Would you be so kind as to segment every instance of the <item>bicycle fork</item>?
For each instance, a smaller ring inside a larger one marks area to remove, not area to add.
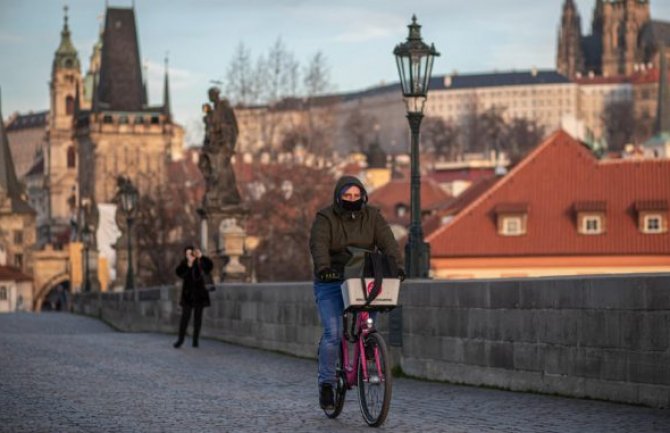
[[[379,373],[373,377],[369,377],[367,361],[360,361],[359,357],[365,357],[365,350],[364,341],[367,335],[374,331],[372,319],[366,313],[362,313],[361,316],[357,317],[358,324],[357,328],[362,331],[355,340],[353,358],[349,358],[349,346],[347,338],[342,339],[343,368],[345,375],[347,388],[350,389],[357,384],[357,372],[358,362],[361,362],[363,379],[366,382],[377,384],[385,381],[383,374],[379,353],[379,348],[375,345],[373,349],[376,371]]]

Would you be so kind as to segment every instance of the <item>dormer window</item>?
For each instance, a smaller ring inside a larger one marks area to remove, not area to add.
[[[640,231],[645,234],[657,234],[666,233],[668,230],[668,202],[664,200],[659,200],[657,201],[640,201],[635,203],[635,207],[638,217],[638,227]]]
[[[498,233],[503,236],[518,236],[525,235],[527,231],[527,222],[528,206],[524,203],[503,203],[498,205],[497,205],[494,211],[497,218],[497,223]]]
[[[576,220],[577,230],[579,234],[590,235],[598,235],[606,233],[606,212],[607,204],[603,201],[588,201],[586,202],[578,202],[574,204],[574,210],[576,214]]]
[[[507,216],[502,219],[502,234],[509,236],[514,236],[523,234],[522,229],[522,218],[519,216]]]
[[[662,215],[658,214],[650,214],[644,216],[643,221],[643,231],[646,233],[658,233],[662,232]]]
[[[581,219],[582,225],[580,233],[585,234],[599,234],[603,233],[603,219],[601,215],[584,215]]]
[[[407,206],[406,206],[403,204],[397,204],[395,208],[396,212],[396,217],[401,218],[405,216],[407,212]]]

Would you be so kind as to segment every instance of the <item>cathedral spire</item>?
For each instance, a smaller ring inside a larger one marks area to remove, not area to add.
[[[167,53],[164,62],[165,65],[164,78],[163,101],[163,112],[169,120],[171,117],[170,101],[169,84],[169,79],[168,56]]]
[[[670,133],[670,86],[668,82],[668,66],[666,48],[662,42],[659,48],[660,63],[659,74],[660,72],[659,83],[659,87],[657,111],[657,115],[655,129],[655,134]]]
[[[74,46],[71,39],[71,35],[68,24],[68,8],[67,4],[64,8],[64,21],[63,28],[61,32],[61,37],[60,44],[55,53],[53,64],[53,69],[60,68],[80,70],[80,64],[77,51]]]
[[[571,77],[582,71],[584,64],[581,43],[582,38],[581,29],[581,19],[576,6],[573,0],[565,0],[563,7],[560,25],[558,34],[557,61],[557,70],[562,74]]]

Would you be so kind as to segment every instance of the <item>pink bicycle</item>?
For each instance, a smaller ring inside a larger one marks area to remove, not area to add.
[[[352,307],[343,315],[344,329],[339,359],[337,366],[337,374],[338,380],[335,389],[335,405],[333,409],[324,411],[328,417],[335,418],[341,413],[345,401],[346,391],[358,386],[358,398],[362,415],[366,423],[370,426],[376,427],[382,425],[388,415],[392,392],[392,385],[391,364],[386,344],[384,340],[374,327],[374,321],[370,314],[370,308],[358,309]],[[389,311],[393,307],[387,307],[382,309],[375,308],[376,311]],[[353,357],[349,356],[353,349]]]

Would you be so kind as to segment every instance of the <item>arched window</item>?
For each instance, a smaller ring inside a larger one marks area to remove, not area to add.
[[[66,99],[65,103],[66,107],[66,113],[67,115],[71,115],[74,114],[74,98],[71,96],[67,96]]]
[[[68,168],[72,168],[76,167],[76,155],[74,146],[69,146],[67,150],[67,166]]]

